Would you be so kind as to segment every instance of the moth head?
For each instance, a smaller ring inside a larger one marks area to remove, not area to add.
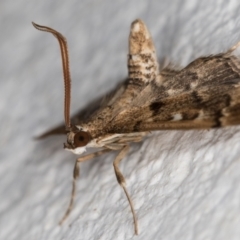
[[[88,132],[80,130],[76,131],[70,131],[67,135],[67,143],[64,143],[64,149],[71,151],[76,154],[80,154],[84,152],[85,152],[87,144],[92,140],[91,136]]]

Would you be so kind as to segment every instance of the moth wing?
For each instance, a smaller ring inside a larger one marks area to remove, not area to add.
[[[95,99],[91,102],[84,108],[72,116],[71,120],[74,125],[78,125],[84,122],[87,122],[96,115],[104,109],[116,102],[123,92],[125,91],[128,78],[120,82],[117,86],[103,97],[98,97],[100,98]],[[65,134],[68,132],[65,130],[65,126],[64,124],[60,124],[55,127],[48,130],[43,133],[35,138],[36,139],[42,139],[50,136],[52,135]]]
[[[224,93],[221,95],[208,95],[207,88],[197,92],[192,91],[187,93],[181,94],[176,97],[164,99],[153,103],[149,106],[140,107],[136,107],[131,110],[122,113],[114,119],[108,128],[108,132],[115,133],[120,133],[141,132],[157,130],[178,129],[204,129],[227,126],[239,124],[240,122],[240,86]]]
[[[94,130],[93,137],[109,133],[124,133],[168,129],[193,129],[219,127],[238,123],[238,113],[233,111],[232,106],[237,106],[240,102],[238,98],[240,85],[240,66],[238,58],[225,53],[207,57],[198,58],[180,71],[176,71],[170,75],[163,74],[162,72],[154,79],[148,82],[143,85],[139,85],[130,78],[126,83],[126,88],[116,101],[99,111],[98,114],[89,120],[88,125]],[[229,116],[222,114],[228,110]],[[233,119],[230,122],[230,115]]]
[[[221,54],[197,59],[191,63],[185,68],[168,77],[160,74],[162,78],[161,85],[153,81],[144,88],[133,100],[126,109],[120,111],[106,127],[107,131],[117,133],[123,132],[146,131],[166,129],[186,129],[219,127],[223,126],[240,124],[240,97],[240,60],[235,56],[230,56],[228,51],[226,54]]]

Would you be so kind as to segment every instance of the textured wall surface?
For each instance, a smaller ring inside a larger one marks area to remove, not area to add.
[[[130,209],[122,190],[117,184],[112,165],[115,154],[108,154],[81,165],[81,176],[78,182],[76,203],[73,212],[61,228],[57,223],[63,214],[68,203],[71,189],[72,170],[76,156],[61,149],[66,137],[53,137],[40,141],[34,141],[33,137],[63,121],[63,86],[59,47],[56,40],[49,34],[39,32],[32,27],[31,21],[52,27],[63,33],[68,38],[72,76],[72,113],[87,106],[89,102],[106,93],[127,75],[126,66],[129,28],[132,21],[137,18],[143,19],[150,30],[155,43],[159,59],[166,57],[172,62],[184,66],[197,57],[224,51],[240,40],[240,1],[209,0],[133,1],[88,0],[84,1],[70,0],[37,1],[33,0],[2,0],[0,4],[0,117],[1,134],[0,140],[0,240],[34,239],[38,240],[61,239],[74,240],[103,239],[165,239],[174,240],[239,239],[240,233],[240,140],[240,127],[205,131],[165,131],[153,133],[142,144],[133,144],[130,153],[122,162],[120,167],[126,178],[128,188],[133,199],[139,222],[140,235],[135,237]]]

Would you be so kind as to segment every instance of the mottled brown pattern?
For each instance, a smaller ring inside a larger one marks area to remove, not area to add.
[[[159,73],[163,80],[161,85],[154,80],[152,80],[147,83],[142,83],[141,88],[137,83],[134,92],[135,97],[129,101],[127,106],[121,103],[121,97],[118,102],[113,104],[113,110],[116,103],[117,107],[115,114],[111,114],[109,121],[105,121],[105,124],[100,126],[98,129],[94,128],[92,134],[96,137],[104,133],[125,133],[135,131],[148,131],[149,128],[144,129],[144,126],[148,126],[152,121],[151,130],[161,130],[164,122],[173,120],[173,114],[182,114],[181,122],[190,120],[193,121],[189,126],[189,129],[202,127],[203,128],[219,127],[228,125],[239,124],[236,120],[240,117],[231,117],[231,121],[228,122],[227,118],[230,117],[223,114],[224,110],[234,114],[239,114],[233,106],[240,103],[240,99],[233,100],[232,94],[238,94],[240,86],[240,71],[238,67],[240,62],[238,58],[227,53],[214,56],[204,57],[197,59],[181,70],[175,71],[167,70],[172,74],[168,75],[164,69],[163,74]],[[148,100],[138,106],[135,100],[139,95]],[[174,121],[171,125],[171,129],[177,129],[183,125],[179,125],[178,121]],[[151,88],[151,91],[146,91],[147,97],[142,94],[147,88]],[[92,125],[91,122],[88,122],[88,126]],[[188,127],[184,125],[184,129],[188,129]],[[207,126],[204,121],[208,122]],[[100,127],[101,131],[97,131]],[[138,123],[136,128],[136,121]],[[134,101],[134,107],[132,104]]]
[[[61,223],[65,220],[71,211],[73,205],[76,188],[76,180],[79,175],[79,163],[113,150],[121,150],[113,163],[117,180],[123,189],[130,205],[134,222],[135,233],[138,234],[137,220],[132,201],[125,186],[125,180],[118,166],[120,162],[128,152],[128,143],[141,141],[148,131],[172,129],[205,129],[240,124],[240,60],[231,53],[240,45],[240,42],[225,53],[211,56],[198,58],[182,69],[175,69],[168,66],[160,71],[153,42],[145,24],[141,20],[137,20],[132,23],[129,39],[128,79],[101,103],[97,102],[97,107],[91,109],[91,113],[85,112],[85,118],[76,116],[70,123],[69,113],[70,109],[70,75],[68,63],[66,39],[54,29],[34,24],[40,30],[50,32],[58,39],[61,47],[65,84],[65,113],[66,131],[61,127],[56,128],[42,135],[42,137],[57,133],[67,132],[67,142],[64,147],[78,154],[85,150],[85,146],[103,148],[104,150],[78,158],[75,165],[71,201]]]
[[[78,126],[86,127],[93,138],[101,137],[109,133],[128,133],[135,131],[161,130],[166,126],[171,125],[170,129],[178,129],[184,125],[184,129],[212,127],[218,127],[239,124],[240,114],[239,106],[240,102],[239,92],[240,90],[240,59],[231,53],[238,46],[236,45],[225,53],[198,58],[182,69],[176,69],[167,67],[158,72],[159,68],[154,46],[150,35],[145,25],[141,22],[139,30],[134,29],[139,20],[133,22],[129,40],[129,51],[128,62],[129,76],[128,80],[107,98],[99,106],[93,113],[84,119],[79,117],[74,117],[79,120]],[[173,120],[176,115],[182,119]],[[64,128],[56,128],[62,133]],[[57,129],[49,133],[56,133]],[[188,121],[192,121],[190,125]],[[207,126],[204,122],[208,122]]]

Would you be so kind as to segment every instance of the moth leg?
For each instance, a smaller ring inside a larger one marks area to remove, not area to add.
[[[160,59],[160,65],[159,63],[160,67],[159,65],[160,71],[165,68],[170,64],[170,62],[169,58],[165,56],[161,61]]]
[[[122,147],[123,149],[126,145],[127,144],[113,143],[111,144],[109,144],[105,145],[106,148],[117,151],[118,150],[122,150]]]
[[[230,54],[237,49],[240,45],[240,41],[237,43],[226,52],[226,54]]]
[[[134,226],[135,234],[138,235],[138,224],[137,219],[133,205],[132,201],[128,192],[126,188],[126,184],[125,179],[118,166],[121,161],[126,155],[128,153],[129,147],[128,145],[127,145],[122,148],[122,149],[115,159],[113,163],[114,168],[117,180],[120,185],[123,189],[128,200],[129,204],[131,208],[132,216],[133,214]]]
[[[60,225],[64,222],[71,212],[75,198],[76,192],[76,181],[80,174],[80,165],[79,167],[80,162],[84,162],[92,159],[99,156],[111,151],[113,151],[109,149],[106,149],[93,153],[83,156],[77,159],[76,160],[73,172],[73,173],[72,191],[70,201],[67,209],[64,215],[60,221],[59,223]]]

